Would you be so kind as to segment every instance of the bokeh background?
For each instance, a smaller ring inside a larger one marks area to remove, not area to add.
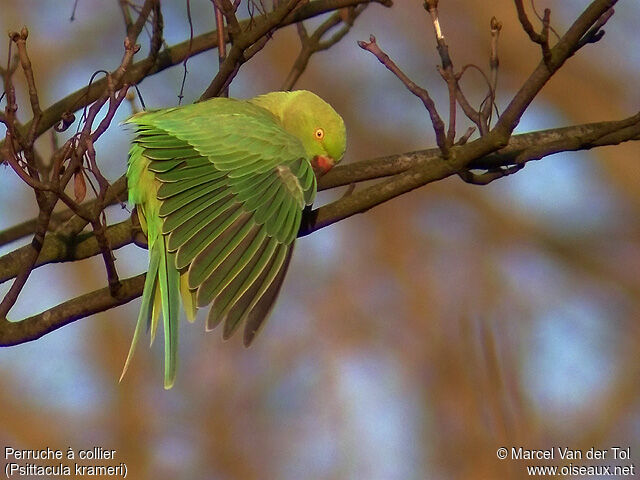
[[[205,335],[202,320],[181,326],[179,376],[173,391],[162,390],[162,341],[147,349],[141,344],[124,382],[117,382],[134,328],[139,300],[59,329],[37,341],[0,350],[0,445],[18,448],[113,448],[133,479],[488,479],[525,477],[524,462],[496,460],[497,447],[553,448],[631,447],[632,463],[640,462],[640,144],[629,144],[584,152],[560,154],[527,165],[523,171],[484,187],[470,186],[455,178],[432,184],[300,240],[280,299],[265,329],[250,349],[243,349],[239,335],[224,343],[218,330]],[[446,88],[436,71],[437,59],[431,27],[420,1],[397,0],[393,9],[370,5],[341,44],[314,56],[296,87],[313,90],[330,102],[345,118],[350,139],[345,162],[431,147],[435,144],[429,120],[420,102],[355,41],[375,34],[381,47],[416,81],[429,89],[444,114],[447,110]],[[121,59],[124,28],[117,0],[80,0],[72,22],[73,0],[0,0],[0,31],[30,29],[28,44],[43,107],[85,85],[95,70],[115,68]],[[636,113],[640,102],[640,3],[621,0],[601,42],[585,48],[562,68],[525,113],[518,132],[620,118]],[[502,22],[498,106],[502,109],[537,63],[540,51],[522,33],[511,1],[441,0],[441,21],[455,65],[488,65],[489,21],[494,14]],[[101,258],[71,264],[51,265],[36,270],[10,316],[15,320],[106,284]],[[278,32],[268,46],[243,68],[231,87],[232,96],[244,97],[279,89],[299,49],[294,26]],[[8,167],[0,167],[0,230],[35,216],[33,196]],[[131,113],[124,104],[110,130],[96,146],[101,171],[112,181],[124,173],[129,133],[116,124]],[[178,66],[146,79],[139,87],[148,108],[176,105],[184,67]],[[189,59],[184,101],[196,100],[218,68],[215,50]],[[164,0],[165,42],[170,45],[189,39],[185,0]],[[561,33],[589,2],[583,0],[539,1],[537,8],[552,7],[552,25]],[[123,278],[146,270],[146,251],[133,245],[116,251],[118,271]],[[209,0],[190,0],[195,35],[211,30],[215,22]],[[462,83],[476,103],[484,97],[483,79],[470,69]],[[20,71],[15,77],[23,107],[18,113],[23,122],[30,117]],[[52,137],[47,133],[37,143],[44,156],[52,151]],[[129,214],[116,206],[108,212],[114,222]],[[320,202],[330,201],[344,191],[322,193]],[[3,254],[30,240],[1,247]],[[2,41],[0,59],[6,58],[8,41]]]

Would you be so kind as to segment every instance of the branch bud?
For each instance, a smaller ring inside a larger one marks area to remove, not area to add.
[[[502,22],[497,20],[495,16],[493,18],[492,16],[490,23],[490,27],[492,31],[501,31],[503,25]]]
[[[437,9],[438,5],[438,0],[424,0],[424,6],[425,10],[430,11]]]

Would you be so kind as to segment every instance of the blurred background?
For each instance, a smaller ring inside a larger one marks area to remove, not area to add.
[[[484,187],[469,186],[456,177],[430,185],[301,239],[274,313],[252,348],[244,349],[239,335],[224,343],[219,330],[204,334],[203,313],[195,325],[181,324],[179,375],[173,391],[162,390],[162,341],[147,349],[141,344],[124,381],[117,383],[134,329],[140,301],[68,325],[32,343],[0,349],[0,445],[18,448],[116,448],[116,462],[126,462],[131,479],[489,479],[526,477],[524,462],[496,460],[496,449],[502,446],[591,448],[631,447],[631,460],[620,464],[638,463],[640,449],[640,146],[637,142],[585,152],[559,154],[528,164],[523,171]],[[436,70],[438,59],[431,26],[420,1],[397,0],[393,9],[371,4],[342,43],[314,56],[296,88],[313,89],[345,117],[349,142],[345,163],[435,146],[435,141],[425,109],[377,60],[354,43],[375,33],[379,44],[415,82],[427,87],[445,115],[448,93]],[[125,31],[117,1],[79,0],[72,22],[73,0],[0,0],[0,31],[30,29],[28,45],[43,108],[86,84],[94,71],[119,65]],[[521,132],[587,122],[619,119],[637,112],[640,104],[640,3],[622,0],[600,43],[586,47],[563,67],[532,104],[517,129]],[[522,33],[512,1],[441,0],[441,22],[457,70],[467,63],[488,67],[490,16],[502,21],[498,107],[502,110],[540,59],[539,49]],[[34,272],[10,317],[16,320],[107,284],[101,258],[43,267]],[[231,87],[231,96],[248,97],[280,88],[299,50],[295,27],[287,27],[241,70]],[[36,215],[32,193],[6,165],[0,169],[0,231]],[[101,171],[112,181],[124,173],[130,133],[117,125],[132,112],[126,103],[96,147]],[[139,87],[148,109],[176,105],[183,73],[181,64],[143,81]],[[212,50],[189,59],[184,102],[197,100],[217,70],[217,52]],[[163,1],[166,44],[173,45],[189,38],[185,0]],[[562,33],[589,2],[583,0],[539,1],[536,8],[552,7],[552,25]],[[132,244],[115,252],[121,278],[145,271],[148,253]],[[209,31],[216,25],[210,0],[191,0],[194,34]],[[485,94],[482,76],[469,69],[462,84],[477,106]],[[30,118],[21,71],[16,74],[22,122]],[[53,151],[49,132],[37,144],[43,156]],[[110,221],[123,220],[129,213],[116,206],[109,209]],[[344,189],[321,194],[320,204],[341,196]],[[25,239],[0,248],[2,255],[31,240]],[[8,41],[2,41],[0,60],[6,58]],[[148,49],[147,33],[138,40]],[[2,296],[11,284],[0,285]]]

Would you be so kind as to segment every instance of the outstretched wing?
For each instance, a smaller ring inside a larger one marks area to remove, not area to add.
[[[149,169],[160,183],[157,194],[168,250],[175,253],[176,268],[187,274],[189,288],[195,291],[197,306],[202,307],[212,304],[207,323],[208,330],[224,321],[223,338],[229,338],[241,323],[246,320],[244,341],[248,346],[271,309],[283,280],[289,262],[304,206],[312,203],[316,190],[316,179],[300,141],[284,130],[269,112],[248,103],[227,99],[215,99],[174,110],[166,110],[134,116],[129,122],[137,124],[137,143],[145,150],[144,155],[150,160]]]

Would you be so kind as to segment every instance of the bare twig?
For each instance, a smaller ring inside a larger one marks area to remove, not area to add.
[[[184,89],[186,81],[186,78],[188,74],[187,63],[191,55],[190,55],[193,42],[193,24],[192,20],[190,4],[190,0],[186,0],[186,7],[187,17],[190,29],[188,53],[185,57],[183,61],[183,74],[181,84],[180,91],[178,95],[178,104],[181,105],[184,94]],[[220,46],[220,43],[217,44]]]
[[[106,227],[101,218],[91,222],[92,227],[105,264],[107,275],[108,284],[111,296],[116,297],[118,296],[119,290],[122,286],[118,276],[115,264],[115,258],[113,254],[111,246],[106,235]]]
[[[589,43],[595,43],[602,39],[606,32],[601,28],[608,22],[615,12],[613,8],[610,8],[602,14],[598,20],[594,25],[580,40],[575,47],[575,52],[581,48],[585,45]]]
[[[519,21],[532,42],[539,44],[541,47],[545,64],[549,63],[551,57],[551,53],[548,40],[548,36],[551,11],[547,7],[544,11],[542,22],[542,29],[541,33],[537,33],[528,18],[522,0],[514,0],[517,11]]]
[[[0,328],[7,323],[6,317],[8,312],[12,308],[30,275],[34,267],[39,254],[42,248],[51,213],[56,202],[50,195],[46,195],[45,201],[39,201],[40,212],[33,239],[31,243],[28,247],[28,252],[20,266],[20,270],[9,290],[0,304]]]
[[[498,148],[507,141],[528,106],[546,83],[552,76],[576,50],[575,49],[580,40],[598,20],[601,16],[615,4],[617,0],[594,0],[585,10],[551,50],[551,56],[549,62],[543,62],[535,69],[516,94],[498,120],[494,128],[489,135],[476,141],[480,143],[479,148],[483,149],[493,150]]]
[[[219,0],[228,23],[232,40],[232,45],[228,55],[221,65],[216,75],[201,97],[200,101],[217,96],[228,86],[244,63],[262,48],[273,32],[291,13],[301,0],[289,0],[275,10],[262,16],[260,22],[256,22],[252,29],[247,31],[239,32],[239,24],[229,0]]]
[[[424,0],[424,7],[430,15],[434,29],[436,40],[437,49],[441,59],[441,65],[438,69],[440,74],[447,84],[449,96],[449,125],[447,131],[447,146],[450,147],[455,142],[456,128],[456,104],[457,90],[459,90],[457,79],[453,72],[453,64],[450,57],[448,46],[445,40],[440,23],[437,6],[438,6],[438,0]]]
[[[495,17],[492,17],[490,22],[491,42],[490,58],[489,62],[490,68],[490,74],[489,91],[480,110],[483,122],[482,122],[487,130],[490,128],[492,114],[494,107],[497,87],[499,63],[498,50],[498,41],[501,29],[502,29],[502,22],[498,21]]]
[[[14,32],[10,34],[12,41],[16,44],[21,65],[26,79],[31,107],[33,115],[33,120],[26,139],[27,145],[32,146],[35,139],[35,135],[38,123],[42,116],[42,111],[40,107],[37,90],[33,73],[33,68],[26,49],[26,40],[28,36],[28,31],[26,27],[23,27],[20,33]]]
[[[640,140],[640,113],[620,121],[589,124],[512,136],[508,146],[488,157],[469,162],[460,155],[453,158],[458,164],[443,160],[440,149],[435,149],[398,155],[336,167],[320,179],[318,188],[323,189],[391,175],[387,180],[344,197],[337,201],[313,211],[306,219],[298,235],[303,236],[352,215],[366,210],[417,186],[458,173],[465,168],[492,169],[503,165],[508,167],[516,164],[516,158],[533,145],[549,145],[548,150],[554,153],[560,151],[559,138],[566,139],[568,149],[585,149],[632,140]],[[43,313],[16,323],[0,322],[0,345],[11,345],[32,340],[73,321],[124,303],[140,295],[142,291],[144,275],[136,277],[134,285],[131,278],[123,281],[116,297],[106,288],[64,303]],[[64,237],[50,234],[46,237],[38,265],[55,261],[69,261],[99,254],[101,251],[94,234],[86,233],[74,242],[67,242]],[[132,242],[138,232],[130,220],[107,228],[106,235],[112,248],[118,248]],[[13,277],[10,272],[18,270],[28,252],[24,248],[0,258],[0,281]]]
[[[226,58],[226,47],[224,25],[224,17],[221,9],[216,6],[216,1],[212,0],[216,22],[216,26],[218,37],[218,54],[219,68],[222,66]],[[222,91],[221,96],[228,97],[229,95],[229,89],[227,88]],[[231,8],[235,11],[235,9]]]
[[[133,24],[133,21],[129,7],[129,0],[117,0],[122,13],[125,25],[126,30],[129,31]]]
[[[483,173],[476,173],[469,170],[458,172],[458,176],[465,182],[470,184],[483,186],[488,184],[495,180],[502,178],[520,171],[526,165],[522,164],[518,164],[507,167],[502,167],[488,170]]]
[[[155,60],[146,58],[131,65],[122,81],[134,86],[147,76],[157,73],[183,62],[185,57],[195,55],[217,47],[217,32],[207,32],[193,38],[193,42],[185,41],[164,50]],[[40,122],[36,130],[36,138],[58,123],[62,117],[72,111],[76,111],[93,102],[103,94],[106,84],[106,79],[102,79],[94,83],[93,88],[89,91],[84,87],[70,94],[52,105],[44,111]],[[277,28],[281,28],[341,8],[367,3],[377,3],[387,7],[391,6],[391,0],[314,0],[295,9],[281,21]],[[243,30],[250,24],[249,20],[240,21],[240,26]],[[19,131],[24,131],[30,128],[32,122],[27,122]]]
[[[73,22],[75,19],[75,15],[78,3],[79,0],[75,0],[74,3],[71,15],[69,19],[70,22]]]
[[[141,274],[122,281],[118,296],[112,296],[109,288],[104,288],[82,296],[75,298],[43,312],[18,322],[5,322],[0,329],[0,346],[8,346],[35,340],[52,331],[80,319],[127,303],[140,295],[143,287],[146,274]]]
[[[280,90],[291,90],[305,70],[312,55],[317,52],[329,49],[343,38],[348,33],[357,17],[365,10],[368,5],[364,4],[349,9],[348,15],[346,20],[340,11],[335,13],[321,24],[310,37],[302,21],[297,24],[298,33],[301,44],[301,50],[283,84]],[[323,41],[322,38],[332,29],[342,23],[344,25],[333,35],[327,40]]]
[[[474,127],[469,127],[465,133],[460,137],[456,143],[456,145],[464,145],[475,131],[477,129]]]
[[[158,57],[161,48],[164,42],[163,36],[164,30],[164,21],[159,0],[152,3],[152,10],[153,14],[152,19],[152,32],[150,42],[150,51],[146,59],[151,63],[155,63]]]
[[[90,216],[64,192],[65,186],[81,166],[81,158],[85,155],[82,143],[74,150],[69,149],[76,142],[74,137],[54,155],[54,177],[45,184],[40,181],[36,165],[33,147],[40,121],[43,115],[40,109],[32,68],[26,50],[27,29],[23,29],[20,33],[12,33],[10,37],[17,47],[29,91],[31,105],[34,116],[25,141],[20,141],[29,169],[29,176],[20,167],[17,153],[14,148],[15,116],[15,95],[12,84],[6,85],[9,80],[5,76],[5,86],[9,88],[7,108],[8,115],[7,134],[5,140],[0,148],[2,155],[12,166],[16,172],[34,189],[40,212],[36,223],[33,241],[27,248],[19,271],[9,290],[0,304],[0,324],[4,325],[7,321],[6,317],[8,312],[12,308],[36,264],[44,242],[53,209],[59,199],[63,200],[76,214],[88,221],[98,218],[97,215]],[[121,66],[107,80],[108,92],[90,109],[83,137],[90,139],[90,131],[93,119],[108,97],[114,100],[113,89],[113,81],[120,81],[138,48],[128,35],[125,39],[125,55]],[[70,166],[60,178],[59,174],[61,165],[68,153],[72,152]],[[150,0],[145,5],[150,5],[155,2]],[[103,132],[106,128],[106,124],[101,126]],[[107,117],[114,114],[109,110]],[[135,27],[141,22],[139,17]]]
[[[358,45],[363,49],[368,51],[374,55],[383,65],[398,77],[408,90],[418,97],[421,100],[428,112],[435,132],[437,145],[441,150],[444,156],[448,156],[449,147],[444,129],[444,124],[436,109],[435,105],[428,92],[424,89],[416,84],[392,61],[388,55],[381,50],[377,44],[375,37],[371,34],[369,42],[358,41]]]
[[[531,7],[539,21],[542,22],[543,20],[543,16],[541,16],[537,10],[535,2],[535,0],[530,0],[530,3]],[[557,32],[553,27],[553,26],[549,25],[549,30],[553,33],[557,40],[559,40],[560,36]]]

